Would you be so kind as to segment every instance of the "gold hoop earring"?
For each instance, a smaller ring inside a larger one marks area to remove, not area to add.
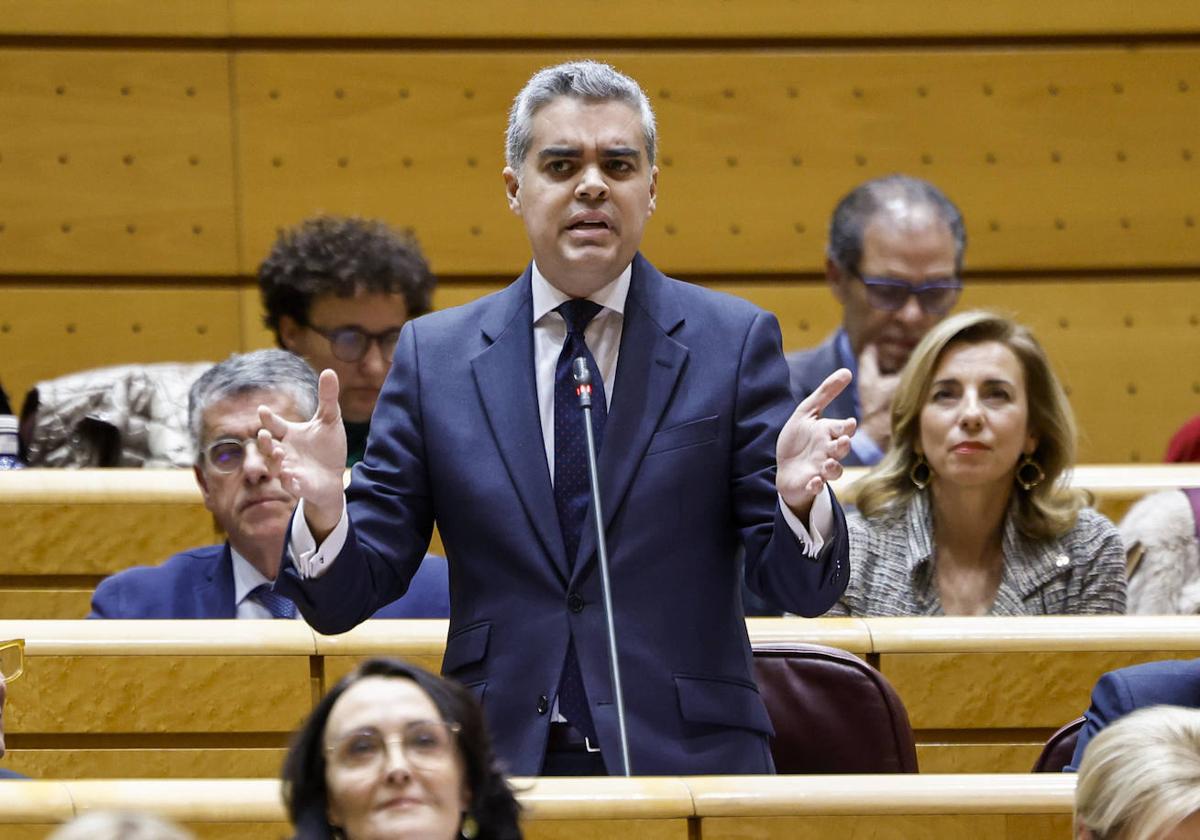
[[[460,833],[465,840],[473,840],[478,836],[479,830],[479,826],[478,821],[469,813],[463,817]]]
[[[914,463],[909,472],[909,477],[912,482],[918,489],[922,490],[926,488],[930,482],[932,477],[932,470],[922,453],[918,453],[916,462]]]
[[[1015,475],[1016,481],[1022,489],[1028,491],[1039,485],[1045,478],[1045,474],[1039,463],[1033,459],[1032,454],[1024,454]]]

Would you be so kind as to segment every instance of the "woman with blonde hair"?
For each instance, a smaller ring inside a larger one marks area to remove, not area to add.
[[[1105,517],[1085,506],[1086,495],[1063,482],[1074,462],[1076,430],[1070,406],[1042,348],[1027,328],[995,312],[971,311],[952,316],[931,329],[915,349],[902,374],[892,406],[890,448],[879,464],[858,483],[857,511],[848,516],[852,576],[845,594],[830,612],[835,615],[1010,615],[1125,612],[1124,552],[1116,529]]]
[[[1089,745],[1080,764],[1076,788],[1074,828],[1076,840],[1194,840],[1200,837],[1200,710],[1169,706],[1157,706],[1137,710],[1105,728]]]

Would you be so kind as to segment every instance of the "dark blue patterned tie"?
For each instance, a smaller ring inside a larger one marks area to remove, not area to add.
[[[271,584],[264,583],[257,586],[251,591],[247,597],[257,602],[266,608],[274,619],[293,619],[296,614],[295,604],[285,596],[272,592]]]
[[[585,342],[584,331],[587,325],[601,309],[600,305],[584,299],[573,299],[557,307],[567,326],[567,335],[556,366],[554,417],[554,486],[556,506],[568,561],[573,569],[591,496],[584,420],[571,367],[574,359],[583,356],[591,372],[593,429],[596,448],[600,449],[607,412],[604,385],[595,361]],[[573,638],[569,642],[558,698],[560,713],[588,738],[595,740],[595,733]]]

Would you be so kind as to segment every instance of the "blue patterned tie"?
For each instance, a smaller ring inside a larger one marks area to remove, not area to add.
[[[257,602],[266,608],[274,619],[293,619],[296,614],[295,604],[285,596],[272,592],[271,584],[263,584],[256,586],[247,597]]]
[[[556,506],[568,561],[573,569],[591,496],[584,419],[577,394],[572,369],[574,359],[581,356],[586,360],[592,379],[592,417],[596,450],[600,449],[607,412],[604,385],[597,365],[585,342],[584,331],[587,325],[603,307],[583,299],[573,299],[557,307],[567,326],[567,335],[556,366],[554,416],[554,486]],[[560,714],[593,742],[596,736],[573,638],[569,642],[558,698]]]

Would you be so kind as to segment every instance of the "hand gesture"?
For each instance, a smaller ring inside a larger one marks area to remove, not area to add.
[[[319,544],[339,521],[344,508],[343,481],[347,452],[346,437],[338,401],[339,387],[336,372],[326,369],[320,374],[318,386],[318,407],[312,418],[303,422],[292,422],[278,416],[268,406],[259,406],[258,410],[261,426],[257,439],[258,450],[279,475],[283,487],[294,496],[305,499],[305,519]]]
[[[847,455],[856,425],[854,418],[840,419],[821,418],[821,414],[833,399],[847,387],[852,377],[848,369],[842,368],[832,374],[798,406],[780,433],[777,443],[777,490],[784,501],[800,520],[806,522],[813,501],[824,488],[826,483],[842,475],[841,459]]]
[[[900,370],[885,375],[879,368],[877,349],[874,344],[866,344],[858,360],[858,393],[862,417],[861,422],[862,431],[883,451],[889,447],[891,433],[891,407],[900,377]]]

